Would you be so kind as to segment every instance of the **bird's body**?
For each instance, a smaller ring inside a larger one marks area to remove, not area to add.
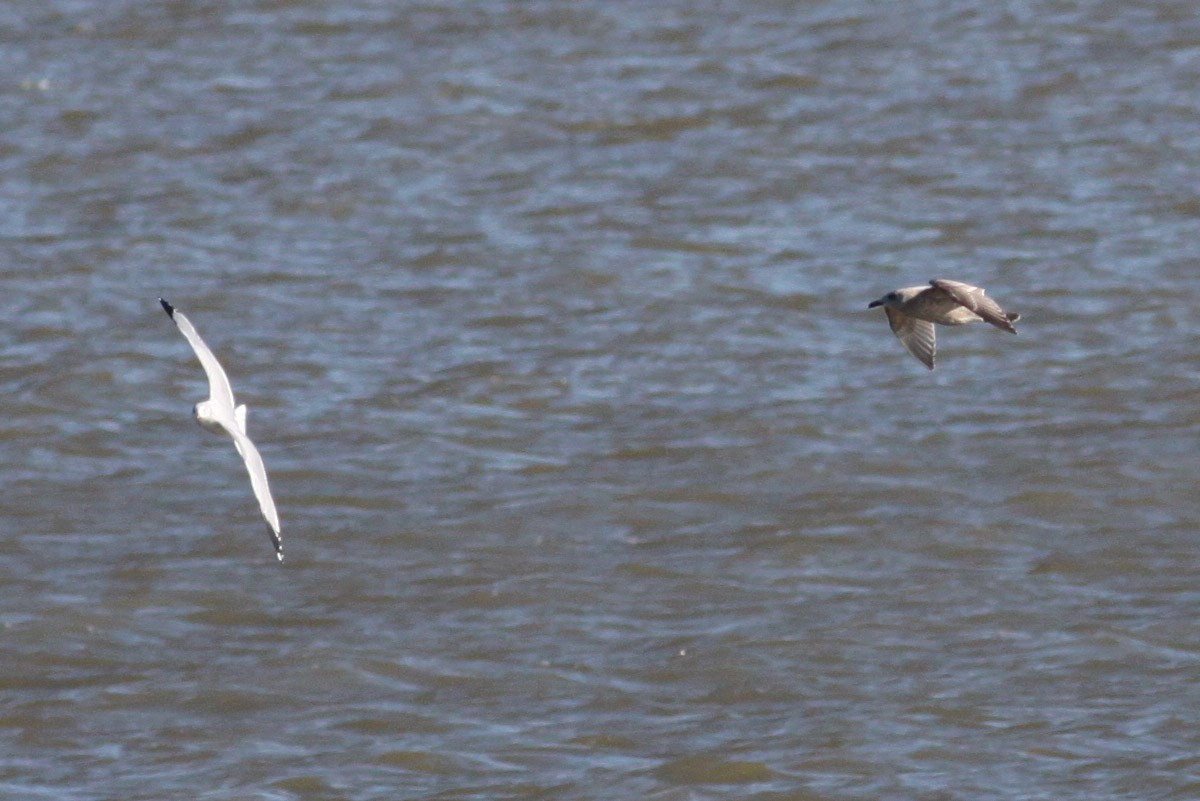
[[[953,326],[983,321],[1012,334],[1018,333],[1012,323],[1020,319],[1019,314],[1005,312],[980,288],[947,279],[935,279],[928,285],[898,289],[869,304],[868,308],[883,306],[892,330],[910,352],[930,369],[934,369],[936,350],[936,336],[933,324]]]
[[[264,464],[256,447],[246,434],[246,405],[236,405],[230,383],[221,365],[187,318],[166,301],[159,297],[161,306],[177,325],[194,350],[208,377],[210,397],[197,403],[193,409],[194,418],[203,428],[214,433],[229,436],[246,465],[254,493],[257,499],[278,559],[282,561],[283,557],[279,518],[270,491]]]

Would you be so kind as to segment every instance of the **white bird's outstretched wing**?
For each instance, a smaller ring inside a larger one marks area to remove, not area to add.
[[[1010,321],[1020,316],[1016,315],[1008,316],[996,302],[987,296],[984,289],[961,282],[945,279],[935,279],[930,281],[930,285],[947,293],[954,301],[994,326],[1013,334],[1018,333]]]
[[[884,307],[891,329],[909,352],[924,364],[930,370],[934,369],[936,349],[936,337],[934,324],[928,321],[909,316],[891,307]]]
[[[210,401],[213,405],[213,414],[221,418],[234,417],[234,398],[230,383],[224,370],[214,355],[187,318],[164,299],[158,298],[159,302],[189,342],[202,365],[209,381]]]
[[[232,435],[236,448],[244,460],[251,482],[254,493],[259,504],[262,515],[267,524],[269,533],[277,558],[283,561],[283,548],[280,533],[280,525],[278,516],[269,486],[264,463],[254,443],[244,433],[238,432]]]

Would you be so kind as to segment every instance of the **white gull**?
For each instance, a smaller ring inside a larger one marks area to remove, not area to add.
[[[263,461],[257,449],[246,433],[246,405],[236,406],[231,386],[223,368],[187,318],[164,299],[158,298],[162,307],[176,324],[194,350],[206,373],[209,383],[210,398],[194,405],[193,415],[200,425],[211,432],[228,435],[233,441],[247,468],[254,493],[257,499],[278,559],[283,561],[283,553],[279,519],[270,491]]]

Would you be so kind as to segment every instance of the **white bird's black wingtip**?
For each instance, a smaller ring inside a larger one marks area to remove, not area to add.
[[[166,313],[173,319],[174,313],[174,307],[168,302],[159,296],[158,301],[163,308]]]
[[[267,523],[266,528],[278,561],[283,562],[284,560],[283,545],[282,540],[280,535],[270,523]]]

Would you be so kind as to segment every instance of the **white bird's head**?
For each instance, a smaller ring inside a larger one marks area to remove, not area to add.
[[[207,430],[217,433],[223,433],[223,428],[217,421],[212,411],[212,405],[210,400],[203,400],[194,405],[193,410],[193,415],[198,424]]]

